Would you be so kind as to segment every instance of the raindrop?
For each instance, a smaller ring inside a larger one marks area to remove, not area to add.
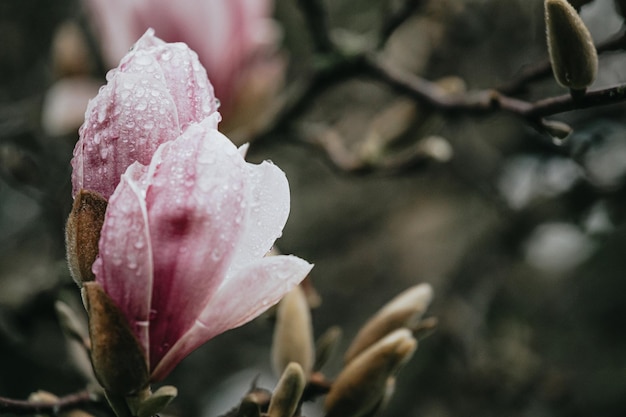
[[[221,251],[217,248],[215,248],[211,253],[211,258],[215,261],[219,261],[222,256],[222,255]]]
[[[145,54],[140,54],[136,55],[135,63],[136,63],[139,65],[149,65],[152,61],[151,57],[149,55]]]
[[[140,100],[135,107],[136,110],[141,111],[145,110],[146,109],[148,105],[146,100]]]

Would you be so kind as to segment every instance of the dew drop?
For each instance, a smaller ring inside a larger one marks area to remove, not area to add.
[[[146,100],[141,100],[136,104],[135,108],[136,110],[141,111],[145,110],[147,108],[148,104]]]
[[[215,261],[219,261],[222,256],[222,255],[221,251],[217,248],[215,248],[211,253],[211,258]]]
[[[141,65],[147,65],[151,63],[152,61],[151,57],[145,54],[138,54],[136,57],[135,62],[136,64]]]

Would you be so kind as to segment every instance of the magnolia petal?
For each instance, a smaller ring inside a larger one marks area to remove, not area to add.
[[[170,94],[176,106],[181,131],[185,130],[190,123],[199,122],[217,111],[217,104],[213,88],[208,78],[206,71],[200,62],[196,53],[183,43],[166,43],[154,36],[154,30],[149,28],[137,43],[134,50],[121,63],[120,70],[125,72],[142,74],[144,78],[152,77],[158,82],[163,83]]]
[[[310,271],[313,265],[297,257],[281,255],[263,258],[239,270],[237,274],[223,283],[215,294],[206,305],[202,313],[186,334],[182,336],[152,372],[151,381],[158,381],[166,375],[186,356],[192,351],[213,337],[227,330],[238,327],[250,321],[278,302],[283,296],[297,285]]]
[[[97,192],[107,198],[112,194],[126,168],[135,161],[148,165],[159,144],[176,139],[192,122],[199,122],[210,116],[217,114],[217,105],[212,86],[195,53],[182,43],[167,44],[154,36],[154,31],[148,30],[136,44],[135,49],[125,56],[118,67],[107,74],[108,83],[88,105],[85,122],[80,128],[80,139],[74,150],[72,183],[74,195],[82,188]]]
[[[290,209],[290,198],[288,181],[283,171],[270,162],[265,161],[259,165],[246,164],[247,178],[249,192],[246,201],[246,213],[243,234],[238,244],[229,274],[235,273],[240,265],[245,265],[264,256],[271,248],[276,239],[280,237],[288,217]]]
[[[203,124],[193,125],[177,140],[163,145],[155,156],[149,170],[152,174],[146,196],[150,233],[153,244],[154,271],[153,314],[150,326],[151,353],[150,358],[152,366],[156,365],[173,344],[189,329],[215,291],[221,284],[242,231],[241,221],[243,214],[242,200],[245,193],[245,163],[231,142],[213,128],[213,122],[209,119]]]
[[[147,214],[141,184],[136,181],[145,171],[145,167],[135,162],[123,176],[119,185],[111,197],[108,205],[99,243],[99,257],[92,266],[97,281],[125,315],[134,333],[144,349],[145,355],[149,354],[149,341],[148,326],[150,314],[153,275],[151,243],[147,220]]]
[[[90,101],[86,114],[86,120],[80,130],[80,139],[76,145],[72,162],[74,194],[82,188],[98,192],[108,199],[116,187],[120,177],[135,160],[147,165],[159,145],[166,141],[175,139],[180,133],[175,104],[163,83],[150,83],[140,74],[118,73],[100,92],[96,98]]]

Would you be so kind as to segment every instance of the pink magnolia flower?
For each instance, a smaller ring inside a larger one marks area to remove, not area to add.
[[[282,83],[285,62],[276,53],[278,33],[275,23],[271,20],[273,0],[181,0],[176,2],[168,0],[88,0],[87,4],[95,21],[106,61],[114,66],[137,38],[149,27],[154,28],[161,38],[169,42],[184,42],[197,52],[222,103],[221,111],[227,121],[238,114],[238,110],[250,107],[252,103],[257,111],[249,114],[248,119],[255,117],[268,106],[266,98],[275,94]]]
[[[238,148],[216,129],[221,115],[217,112],[212,88],[196,56],[185,44],[165,44],[148,31],[108,77],[108,83],[90,103],[72,163],[74,193],[83,188],[101,193],[108,201],[100,236],[98,256],[92,268],[96,281],[120,310],[145,354],[152,381],[161,380],[190,352],[214,336],[250,321],[275,303],[307,275],[313,265],[295,256],[266,256],[285,225],[289,211],[289,186],[284,173],[271,163],[250,164],[244,161],[246,146]]]
[[[149,164],[152,156],[160,144],[177,138],[192,123],[201,121],[218,110],[213,88],[195,53],[182,43],[174,44],[167,43],[154,36],[154,30],[148,30],[137,42],[132,50],[121,61],[118,67],[107,74],[108,83],[88,105],[84,123],[80,129],[80,138],[74,150],[72,182],[74,195],[82,188],[98,192],[108,199],[117,185],[120,177],[133,162],[138,161],[144,165]],[[212,118],[216,125],[219,119]]]
[[[147,356],[152,381],[161,380],[181,360],[193,350],[216,335],[250,321],[276,302],[305,277],[313,265],[295,256],[265,256],[281,233],[289,212],[289,191],[286,177],[280,169],[268,162],[257,165],[246,163],[243,157],[244,149],[238,149],[223,135],[216,130],[214,116],[189,127],[179,138],[161,145],[147,167],[137,162],[128,168],[109,201],[99,244],[99,256],[93,267],[96,279],[123,312]]]

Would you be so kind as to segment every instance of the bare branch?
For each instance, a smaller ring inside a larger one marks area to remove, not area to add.
[[[61,397],[57,401],[51,402],[34,402],[23,400],[17,400],[0,397],[0,414],[11,413],[17,415],[24,415],[41,414],[55,416],[62,412],[83,407],[83,406],[99,402],[99,398],[86,390],[80,392]]]

